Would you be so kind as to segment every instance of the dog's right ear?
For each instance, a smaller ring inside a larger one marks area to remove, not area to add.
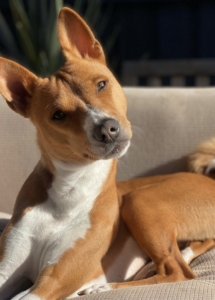
[[[29,108],[29,103],[32,93],[37,77],[32,73],[23,67],[16,63],[1,57],[0,58],[0,94],[7,100],[7,104],[15,111],[25,117],[30,117],[28,112]]]
[[[96,39],[93,33],[89,27],[83,19],[74,11],[70,9],[65,7],[66,8],[62,8],[59,14],[58,23],[59,40],[64,54],[66,58],[75,57],[86,59],[93,59],[98,61],[102,63],[102,64],[106,64],[105,60],[105,56],[102,48],[100,44]]]

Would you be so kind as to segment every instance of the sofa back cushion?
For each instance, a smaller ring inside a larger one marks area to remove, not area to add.
[[[187,170],[187,155],[201,142],[210,138],[215,135],[215,88],[124,88],[128,101],[128,117],[132,125],[133,136],[130,148],[125,156],[119,160],[118,174],[117,178],[120,180],[143,176],[148,176],[158,174],[164,174]]]

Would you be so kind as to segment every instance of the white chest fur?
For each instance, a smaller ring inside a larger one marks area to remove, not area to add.
[[[54,161],[54,165],[56,169],[56,175],[51,187],[48,191],[48,199],[42,204],[36,206],[24,215],[22,219],[16,223],[15,227],[11,230],[9,240],[15,242],[17,248],[19,244],[22,249],[19,259],[29,266],[28,270],[30,279],[34,281],[40,272],[45,266],[57,262],[63,253],[68,249],[74,246],[75,242],[80,238],[84,238],[91,225],[89,215],[95,201],[101,190],[103,184],[109,173],[112,160],[101,160],[92,163],[83,165],[77,164],[69,164],[62,162]],[[26,245],[23,248],[23,239]]]
[[[60,219],[69,216],[69,219],[74,221],[74,226],[78,225],[77,222],[81,222],[82,216],[88,214],[91,209],[96,198],[99,194],[102,186],[109,173],[110,167],[113,161],[109,160],[100,160],[92,163],[83,165],[81,167],[79,163],[72,164],[68,164],[63,162],[55,161],[54,165],[57,171],[54,182],[48,192],[49,198],[48,202],[52,205],[51,210],[56,213],[55,218]]]

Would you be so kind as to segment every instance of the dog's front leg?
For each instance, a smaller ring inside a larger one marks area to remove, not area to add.
[[[103,273],[101,264],[102,258],[107,249],[107,245],[106,241],[110,237],[106,236],[104,240],[98,233],[94,232],[95,240],[91,242],[90,248],[89,245],[89,237],[77,241],[74,247],[67,250],[62,254],[56,263],[49,264],[47,263],[40,273],[35,283],[27,294],[21,299],[24,300],[51,300],[64,299],[68,297],[74,297],[79,295],[76,293],[86,286],[91,286],[93,281],[98,278],[103,278]],[[106,282],[104,276],[104,283]]]
[[[17,226],[12,227],[12,223],[10,222],[5,229],[0,239],[0,299],[5,299],[8,297],[5,295],[11,295],[13,288],[15,291],[15,285],[18,289],[19,281],[21,284],[21,278],[24,274],[27,269],[28,260],[31,248],[31,243],[29,238],[21,233],[16,227]]]
[[[90,282],[93,275],[92,272],[93,271],[94,274],[93,265],[90,271],[88,268],[89,266],[87,261],[84,265],[83,263],[83,257],[82,260],[81,270],[77,263],[75,268],[72,267],[69,261],[65,260],[65,264],[64,266],[56,264],[45,268],[39,276],[36,282],[32,288],[21,298],[14,298],[11,300],[20,300],[18,299],[27,300],[49,300],[66,299],[70,296],[73,297],[78,296],[77,291],[79,291],[81,286],[84,286],[84,282]],[[94,261],[95,265],[97,263]]]

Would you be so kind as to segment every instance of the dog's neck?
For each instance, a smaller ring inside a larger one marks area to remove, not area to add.
[[[104,184],[108,177],[114,160],[101,160],[90,162],[66,162],[55,160],[52,161],[55,171],[55,175],[51,187],[48,192],[49,198],[52,204],[55,208],[57,214],[61,216],[72,213],[78,215],[82,212],[86,211],[90,211],[92,207],[95,200],[101,192]]]

